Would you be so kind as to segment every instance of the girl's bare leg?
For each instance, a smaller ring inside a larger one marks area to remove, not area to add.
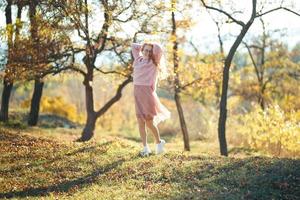
[[[142,142],[144,147],[147,145],[147,136],[145,124],[145,121],[140,118],[137,118],[139,129],[140,134]]]
[[[153,121],[153,119],[149,120],[146,120],[146,124],[147,126],[151,131],[155,139],[156,144],[159,144],[160,142],[160,136],[159,131],[157,127],[158,126],[154,126]]]

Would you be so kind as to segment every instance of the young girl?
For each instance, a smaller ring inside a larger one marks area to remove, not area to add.
[[[139,129],[140,134],[143,146],[143,148],[139,155],[144,156],[148,156],[151,152],[151,151],[147,143],[147,138],[146,129],[145,125],[150,129],[154,136],[156,144],[156,154],[164,153],[165,140],[161,139],[157,125],[162,121],[170,118],[170,113],[166,107],[162,105],[156,93],[156,85],[158,81],[158,75],[163,65],[161,62],[163,53],[162,48],[158,44],[146,43],[142,45],[133,42],[132,47],[132,52],[134,60],[133,65],[133,76],[134,92],[135,108]]]

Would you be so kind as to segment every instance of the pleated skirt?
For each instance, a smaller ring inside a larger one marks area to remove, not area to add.
[[[135,106],[136,116],[137,118],[141,118],[143,120],[148,120],[152,119],[153,120],[153,124],[156,126],[161,122],[165,120],[170,118],[171,114],[169,110],[161,103],[157,95],[156,91],[156,87],[153,85],[135,85],[134,83],[134,94]]]

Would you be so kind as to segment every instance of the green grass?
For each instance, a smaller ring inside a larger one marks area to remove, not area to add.
[[[177,149],[183,145],[175,139],[167,142],[168,152],[162,155],[152,155],[146,158],[138,157],[140,146],[136,138],[129,139],[102,134],[89,142],[81,143],[70,142],[80,134],[80,130],[49,129],[45,130],[37,128],[19,129],[6,128],[2,127],[0,131],[0,198],[58,199],[300,199],[300,159],[275,158],[259,156],[254,156],[248,152],[244,157],[223,157],[201,152],[183,152]]]

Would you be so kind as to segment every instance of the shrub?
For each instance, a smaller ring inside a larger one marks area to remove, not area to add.
[[[277,105],[273,105],[262,111],[259,107],[255,107],[254,111],[244,115],[240,115],[239,118],[240,122],[236,130],[240,134],[246,137],[243,143],[244,145],[270,153],[277,156],[282,156],[291,155],[295,157],[300,155],[300,128],[299,111],[298,113],[294,111],[289,112],[285,112]]]
[[[44,113],[55,114],[60,116],[65,117],[70,120],[75,122],[79,122],[82,120],[82,116],[81,116],[77,114],[77,110],[75,106],[69,103],[65,102],[65,101],[62,96],[53,97],[43,96],[40,103],[40,111]],[[26,108],[29,107],[30,103],[30,98],[29,100],[25,100],[21,105],[24,109],[25,106]]]

